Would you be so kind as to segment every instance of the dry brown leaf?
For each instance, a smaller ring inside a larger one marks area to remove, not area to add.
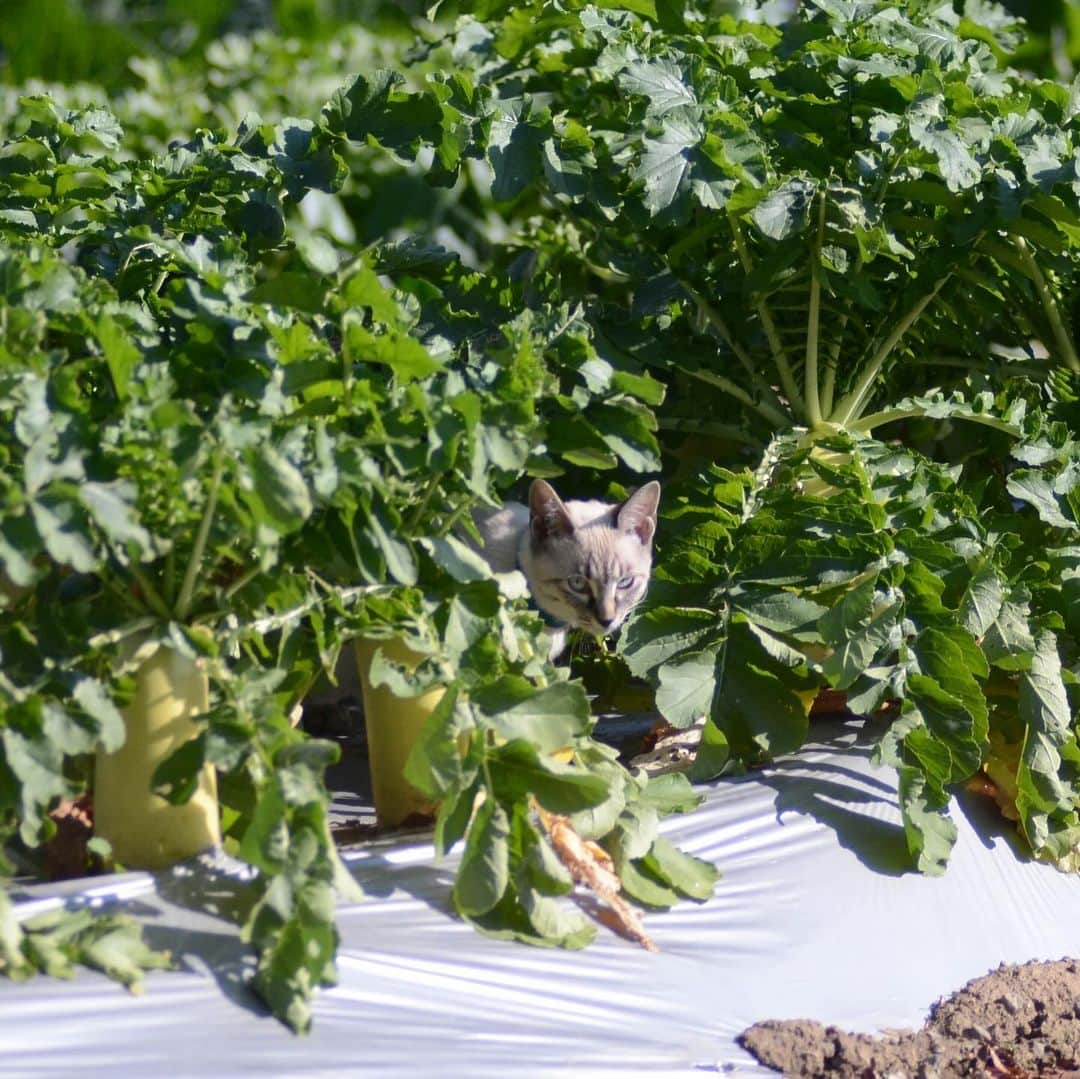
[[[595,911],[596,919],[612,930],[652,952],[660,951],[646,932],[640,913],[621,896],[621,884],[609,855],[594,842],[584,840],[574,829],[568,818],[551,813],[536,805],[538,816],[551,841],[553,849],[575,882],[587,888],[608,906]]]

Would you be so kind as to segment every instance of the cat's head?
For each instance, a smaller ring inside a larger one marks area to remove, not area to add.
[[[620,504],[591,501],[562,501],[550,484],[538,479],[531,486],[529,497],[530,518],[528,543],[530,588],[539,607],[561,622],[601,636],[612,632],[621,625],[632,608],[645,595],[651,570],[653,536],[656,530],[660,485],[655,480],[645,484]]]

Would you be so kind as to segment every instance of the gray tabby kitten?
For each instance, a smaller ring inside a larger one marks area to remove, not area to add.
[[[523,571],[536,605],[551,627],[551,655],[553,659],[564,650],[568,628],[580,628],[596,635],[606,635],[619,627],[635,604],[644,596],[649,580],[661,485],[656,480],[645,484],[619,505],[593,500],[563,502],[548,482],[536,479],[529,490],[529,507],[509,501],[501,509],[477,515],[476,523],[485,542],[482,553],[495,572]]]

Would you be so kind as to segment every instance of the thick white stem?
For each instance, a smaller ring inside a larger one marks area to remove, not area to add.
[[[842,427],[847,427],[861,415],[875,381],[887,360],[903,337],[938,293],[948,279],[948,273],[901,318],[863,370],[862,374],[854,387],[842,400],[830,417],[830,421]]]

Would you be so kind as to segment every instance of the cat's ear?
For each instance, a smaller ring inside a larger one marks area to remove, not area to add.
[[[568,513],[564,504],[550,484],[541,479],[537,479],[531,485],[529,494],[530,528],[533,539],[538,542],[551,538],[571,535],[574,529]]]
[[[617,519],[617,526],[620,531],[635,533],[643,545],[649,546],[657,527],[657,512],[661,489],[658,481],[650,481],[631,494],[618,510]]]

